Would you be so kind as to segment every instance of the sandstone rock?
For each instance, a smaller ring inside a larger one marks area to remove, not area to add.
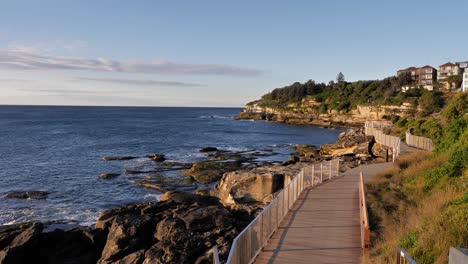
[[[119,215],[115,217],[109,229],[106,244],[102,251],[101,257],[98,263],[112,263],[119,260],[122,261],[122,259],[133,253],[137,252],[142,248],[146,248],[150,247],[155,226],[158,218],[147,215],[126,214],[124,215]]]
[[[292,155],[288,160],[282,163],[282,166],[286,166],[294,164],[298,162],[299,162],[300,158],[298,156]]]
[[[236,170],[241,168],[241,163],[234,161],[229,161],[221,162],[206,160],[208,161],[199,161],[194,163],[190,169],[184,172],[184,175],[191,177],[197,181],[201,183],[206,184],[219,180],[225,172],[232,171]]]
[[[223,204],[228,205],[234,205],[240,203],[264,203],[271,199],[271,195],[282,189],[285,184],[289,183],[290,179],[298,173],[305,164],[297,163],[296,164],[287,166],[276,165],[256,168],[248,170],[240,170],[223,174],[222,178],[211,192],[212,195],[218,197]]]
[[[144,179],[136,181],[136,185],[147,188],[157,190],[161,192],[165,192],[173,190],[177,190],[192,191],[196,189],[196,186],[191,178],[183,177],[185,178],[166,177],[162,175],[149,175]]]
[[[67,231],[55,229],[52,231],[45,231],[48,224],[36,223],[20,224],[0,227],[0,263],[58,263],[95,263],[99,257],[100,250],[94,242],[94,236],[92,232],[85,228],[73,228]]]
[[[5,198],[9,198],[9,199],[13,198],[18,199],[46,199],[47,197],[50,193],[45,191],[15,191],[7,194],[6,194]]]
[[[115,173],[102,173],[101,175],[100,173],[100,178],[105,179],[111,179],[119,176],[121,174]]]
[[[159,154],[153,153],[155,154],[146,155],[145,157],[152,159],[154,161],[158,162],[162,162],[166,160],[165,155],[161,154]]]

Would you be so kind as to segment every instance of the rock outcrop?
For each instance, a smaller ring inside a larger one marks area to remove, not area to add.
[[[103,155],[102,160],[106,161],[121,160],[129,160],[137,158],[138,157],[130,156],[104,156]]]
[[[263,105],[263,101],[260,100],[247,104],[235,119],[242,119],[265,120],[276,122],[296,124],[309,124],[327,127],[359,127],[367,120],[384,118],[396,115],[402,117],[407,115],[413,107],[407,103],[400,106],[382,106],[378,107],[366,106],[357,106],[357,108],[347,112],[335,110],[329,110],[325,113],[322,113],[317,110],[320,103],[315,101],[311,102],[305,99],[302,102],[291,105],[285,109],[278,109]]]
[[[237,170],[237,169],[241,168],[241,163],[237,161],[221,161],[205,160],[201,161],[195,162],[189,170],[185,171],[184,175],[191,177],[198,182],[205,184],[207,184],[218,180],[222,177],[224,173],[231,171]]]
[[[216,197],[198,195],[173,191],[166,193],[159,203],[139,203],[101,212],[94,229],[86,228],[72,225],[53,223],[27,223],[0,227],[0,263],[85,263],[132,263],[136,264],[147,263],[201,263],[208,260],[211,248],[217,245],[222,258],[226,258],[233,239],[251,220],[254,216],[251,211],[239,209],[230,209],[223,206]]]
[[[296,175],[305,164],[298,163],[288,166],[276,165],[260,167],[252,169],[248,169],[235,171],[224,174],[222,178],[211,192],[211,195],[218,197],[223,204],[229,206],[246,203],[257,203],[264,204],[270,201],[274,196],[274,194],[281,190],[290,180],[295,175]]]
[[[17,199],[46,199],[49,194],[49,192],[43,191],[13,191],[15,192],[10,192],[6,194],[5,198],[12,199],[12,198]]]
[[[99,177],[103,179],[111,179],[119,176],[121,174],[115,173],[101,173]]]
[[[22,224],[4,226],[0,226],[0,263],[6,264],[13,263],[48,263],[52,264],[67,263],[95,263],[100,255],[100,232],[96,232],[89,229],[74,225],[58,224],[59,229],[54,228],[58,223],[24,223]],[[63,229],[65,225],[68,229]]]

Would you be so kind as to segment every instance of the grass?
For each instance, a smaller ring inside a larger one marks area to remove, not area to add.
[[[457,166],[450,166],[456,162],[449,151],[433,154],[426,152],[417,152],[401,157],[392,167],[378,175],[367,184],[367,198],[372,232],[371,237],[373,244],[368,254],[364,259],[364,263],[390,263],[395,262],[396,246],[400,244],[419,263],[448,263],[448,251],[450,246],[468,247],[468,171],[465,163],[461,175],[453,175],[453,171],[457,171]],[[460,149],[454,147],[454,152]]]

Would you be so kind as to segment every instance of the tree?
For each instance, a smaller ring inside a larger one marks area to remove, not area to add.
[[[453,76],[449,76],[444,80],[447,84],[448,82],[449,90],[450,92],[452,88],[457,88],[461,87],[463,80],[463,76],[461,75],[451,75]]]
[[[398,83],[400,87],[413,84],[413,81],[411,73],[407,72],[402,72],[404,73],[400,73],[397,77]]]
[[[345,77],[343,73],[341,72],[339,72],[336,78],[336,80],[338,83],[343,82],[345,81]]]

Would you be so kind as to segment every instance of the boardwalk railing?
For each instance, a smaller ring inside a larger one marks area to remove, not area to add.
[[[390,121],[366,121],[365,124],[366,127],[369,127],[381,129],[386,128],[392,128],[393,126],[392,122]]]
[[[366,121],[365,124],[365,134],[374,136],[376,142],[389,148],[392,150],[392,157],[394,162],[400,153],[401,139],[398,137],[384,134],[382,130],[382,128],[386,127],[390,127],[390,125],[386,124],[385,126],[378,123],[377,122],[379,121]]]
[[[365,192],[362,172],[360,172],[359,189],[360,214],[361,239],[361,247],[362,249],[366,249],[369,247],[370,243],[370,233],[369,222],[366,203]]]
[[[339,175],[339,160],[335,159],[330,161],[325,161],[321,163],[308,166],[303,168],[263,210],[233,241],[226,264],[241,264],[252,263],[270,238],[278,228],[281,222],[288,213],[294,203],[305,189],[309,187],[315,186],[323,182]],[[219,259],[214,259],[214,263],[219,263]]]
[[[407,145],[421,149],[431,151],[433,150],[435,146],[430,138],[423,137],[417,136],[412,135],[409,131],[407,131],[405,137],[405,141]]]
[[[396,260],[396,264],[416,264],[416,262],[404,249],[399,246],[397,246],[397,253]]]

